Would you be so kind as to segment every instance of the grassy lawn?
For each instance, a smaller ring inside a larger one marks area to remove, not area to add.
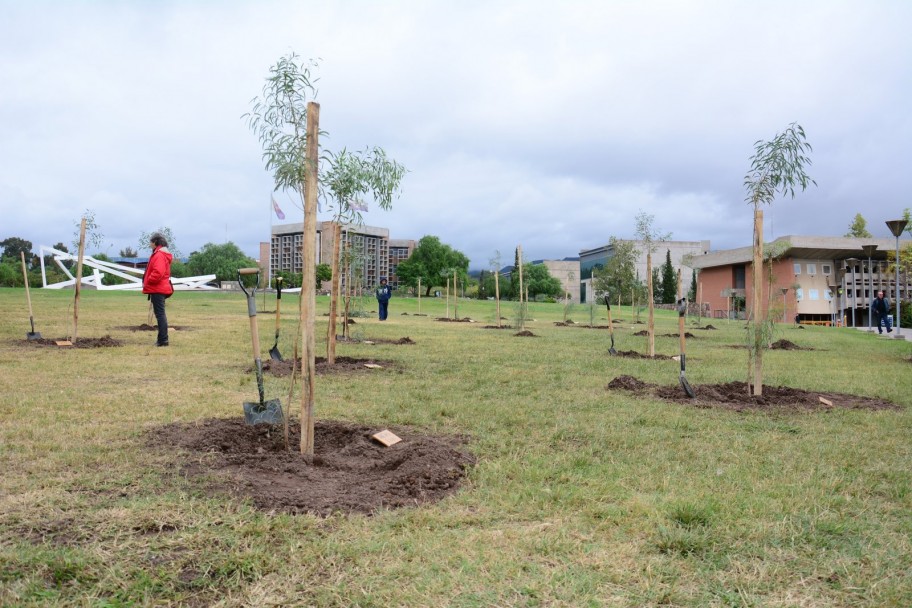
[[[777,335],[811,350],[766,352],[766,384],[879,397],[903,406],[902,410],[771,413],[703,409],[606,390],[607,382],[624,373],[657,384],[677,385],[678,362],[610,357],[608,331],[553,325],[564,318],[559,304],[531,304],[533,337],[514,337],[516,331],[481,328],[495,319],[493,302],[460,301],[459,314],[478,323],[442,323],[444,301],[421,298],[421,314],[416,299],[392,298],[388,322],[358,317],[353,338],[413,339],[416,345],[339,344],[337,355],[395,360],[397,367],[353,376],[319,376],[316,388],[316,416],[374,425],[407,425],[435,434],[465,434],[477,461],[460,492],[435,505],[374,514],[323,518],[260,512],[235,499],[208,496],[180,472],[181,454],[148,451],[142,433],[164,423],[242,416],[241,403],[255,399],[245,300],[240,293],[177,293],[168,303],[172,346],[155,349],[155,334],[121,329],[147,323],[147,302],[141,294],[83,291],[80,306],[79,337],[113,336],[126,344],[118,348],[65,349],[27,346],[28,314],[23,289],[0,289],[0,606],[39,606],[696,606],[912,606],[912,342],[882,339],[852,329],[783,326]],[[747,379],[744,324],[710,319],[717,331],[698,331],[689,320],[687,377],[692,385]],[[32,290],[36,329],[46,338],[64,338],[72,320],[72,292]],[[614,307],[616,350],[646,351],[646,337],[635,337],[631,309]],[[656,353],[677,354],[677,316],[664,310],[657,315]],[[290,357],[298,299],[284,296],[281,351]],[[297,416],[299,396],[288,404],[289,378],[266,377],[266,392]],[[318,300],[317,354],[325,355],[326,300]],[[273,314],[259,318],[264,357],[273,340]],[[588,324],[589,310],[578,306],[570,317]],[[606,325],[605,306],[595,309],[596,324]],[[506,302],[502,316],[513,317],[513,307]]]

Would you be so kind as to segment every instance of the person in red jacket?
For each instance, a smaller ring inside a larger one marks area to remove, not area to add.
[[[173,256],[167,249],[167,242],[162,234],[155,232],[150,239],[152,250],[143,278],[143,293],[148,294],[157,320],[158,329],[157,346],[162,347],[169,345],[168,324],[165,309],[165,300],[172,295],[174,290],[170,280],[171,273],[170,268]]]

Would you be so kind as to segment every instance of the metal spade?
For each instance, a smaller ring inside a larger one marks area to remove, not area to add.
[[[250,320],[251,334],[259,400],[258,402],[244,402],[243,407],[246,423],[251,425],[260,424],[281,424],[284,420],[284,413],[279,399],[264,400],[263,366],[260,356],[259,338],[256,317],[256,306],[255,297],[256,285],[259,281],[259,268],[243,268],[238,270],[238,281],[247,298],[248,314]],[[249,292],[244,286],[242,276],[251,275],[256,275],[256,281]]]

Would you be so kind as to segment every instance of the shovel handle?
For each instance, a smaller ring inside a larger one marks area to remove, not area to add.
[[[252,344],[252,350],[255,361],[260,359],[260,349],[258,329],[256,314],[249,316],[250,322]]]
[[[32,310],[32,306],[30,297],[29,284],[27,270],[24,253],[22,250],[20,253],[24,282],[25,290],[26,292],[30,319],[33,315]],[[33,330],[34,333],[34,327]]]

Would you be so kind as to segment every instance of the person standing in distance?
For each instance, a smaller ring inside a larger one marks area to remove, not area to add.
[[[379,286],[376,291],[376,297],[378,302],[379,312],[379,320],[384,322],[387,318],[388,312],[388,303],[391,296],[391,290],[387,283],[386,278],[381,278]]]
[[[886,326],[887,330],[887,333],[892,333],[892,328],[888,314],[890,310],[890,300],[885,296],[883,291],[877,291],[877,297],[873,300],[872,307],[872,311],[877,323],[878,333],[882,335],[883,331],[882,326]]]
[[[168,324],[165,309],[165,300],[171,296],[174,290],[170,280],[171,274],[170,268],[173,257],[167,248],[167,242],[163,235],[156,232],[150,238],[150,244],[153,250],[146,267],[143,279],[143,293],[149,296],[157,322],[158,332],[156,346],[165,347],[169,345]]]

